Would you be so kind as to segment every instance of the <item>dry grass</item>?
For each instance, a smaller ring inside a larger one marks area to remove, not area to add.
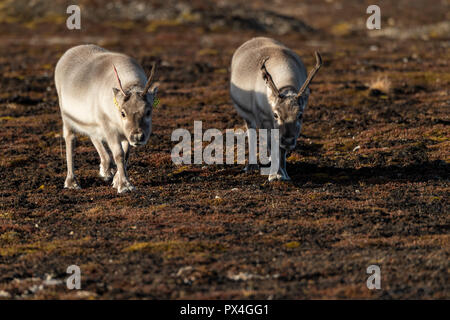
[[[378,90],[379,91],[383,93],[387,94],[390,92],[392,85],[391,81],[389,80],[387,76],[379,76],[375,79],[377,80],[373,80],[369,83],[369,87],[370,91]]]

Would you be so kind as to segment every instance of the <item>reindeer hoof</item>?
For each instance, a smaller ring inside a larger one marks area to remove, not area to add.
[[[117,188],[117,191],[119,194],[133,191],[136,189],[131,183],[127,183],[129,184],[122,185]]]
[[[99,176],[105,181],[109,181],[113,178],[114,174],[114,170],[111,168],[104,168],[101,164],[100,167]]]
[[[117,172],[114,177],[112,185],[113,185],[113,188],[116,188],[118,193],[120,194],[121,193],[130,192],[134,190],[135,190],[135,188],[128,180],[128,179],[121,177],[120,177]]]
[[[291,180],[289,176],[286,174],[281,173],[277,173],[275,174],[270,174],[268,178],[268,180],[269,182],[274,181],[289,181]]]
[[[77,182],[75,178],[76,177],[67,177],[65,181],[64,188],[69,189],[81,189],[81,188]]]

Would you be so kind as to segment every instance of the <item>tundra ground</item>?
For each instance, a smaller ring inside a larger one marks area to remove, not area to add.
[[[334,298],[449,298],[449,166],[450,44],[448,36],[437,31],[401,36],[401,30],[448,20],[448,2],[396,1],[395,6],[381,1],[383,25],[394,29],[390,37],[371,37],[365,27],[367,4],[348,1],[286,1],[284,6],[265,1],[246,1],[246,12],[218,9],[214,21],[208,14],[212,10],[196,0],[190,10],[171,14],[168,1],[166,17],[147,21],[107,13],[107,8],[87,7],[80,31],[65,29],[65,6],[59,15],[15,16],[21,1],[6,1],[0,18],[0,298],[97,298],[220,299],[224,298],[275,299]],[[297,147],[288,158],[287,170],[293,181],[269,183],[264,175],[243,173],[241,165],[197,165],[175,166],[170,159],[172,130],[180,127],[192,131],[194,120],[203,120],[203,129],[243,128],[243,123],[234,110],[228,94],[229,68],[233,51],[252,36],[273,36],[298,52],[309,71],[314,63],[314,50],[319,50],[325,63],[311,85],[312,92]],[[134,56],[148,71],[154,61],[159,62],[160,104],[153,112],[153,133],[148,145],[131,151],[129,174],[137,191],[119,196],[113,188],[98,177],[99,158],[89,139],[81,136],[77,142],[75,164],[82,190],[63,190],[66,169],[61,121],[53,77],[54,65],[66,49],[80,43],[93,43]],[[82,291],[68,290],[64,282],[68,265],[79,265],[82,273]],[[381,266],[381,290],[368,290],[366,268],[373,264]],[[258,16],[288,16],[295,20],[283,19],[267,31]],[[245,12],[255,14],[246,23]]]

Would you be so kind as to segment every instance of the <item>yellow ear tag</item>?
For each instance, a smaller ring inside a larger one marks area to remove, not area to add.
[[[158,98],[155,98],[153,102],[153,108],[155,108],[159,105],[160,101]]]
[[[120,107],[117,101],[115,95],[113,98],[113,101],[117,108],[120,110]]]

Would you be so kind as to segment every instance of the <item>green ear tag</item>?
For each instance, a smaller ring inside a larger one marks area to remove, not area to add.
[[[153,102],[153,108],[155,108],[159,105],[160,101],[158,98],[155,98]]]

